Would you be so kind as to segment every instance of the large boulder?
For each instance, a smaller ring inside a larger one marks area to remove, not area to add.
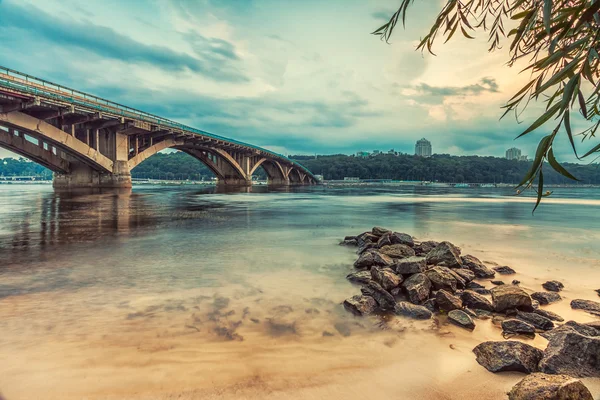
[[[458,310],[462,308],[462,302],[460,298],[447,291],[442,289],[442,290],[437,291],[435,299],[438,306],[440,310],[447,312],[454,310]]]
[[[405,233],[394,232],[390,234],[390,240],[392,244],[401,244],[406,245],[410,247],[414,247],[415,245],[413,238],[409,235]]]
[[[462,262],[460,256],[460,250],[450,242],[446,241],[442,242],[436,247],[429,252],[426,257],[427,264],[437,265],[456,268],[462,266]]]
[[[377,247],[377,243],[370,242],[366,242],[362,245],[359,245],[359,246],[356,252],[357,254],[361,255],[371,249],[376,249]]]
[[[426,269],[426,262],[424,257],[414,256],[397,260],[399,259],[394,260],[394,263],[392,267],[398,274],[407,275],[411,275],[417,273],[424,272]]]
[[[377,243],[377,247],[380,248],[387,245],[391,245],[390,234],[392,234],[388,232],[381,236]]]
[[[460,289],[464,289],[467,285],[468,282],[459,275],[456,271],[460,269],[453,269],[447,268],[447,270],[455,279],[457,284],[457,288]]]
[[[545,305],[553,303],[561,300],[562,299],[560,295],[558,293],[554,292],[535,292],[530,295],[532,299],[538,301],[540,305]]]
[[[469,290],[465,290],[461,295],[462,299],[464,305],[472,309],[479,309],[487,311],[493,311],[494,309],[493,305],[488,299],[481,295],[473,291]]]
[[[554,323],[549,319],[541,315],[536,313],[530,312],[517,311],[516,316],[517,319],[524,321],[532,325],[537,329],[546,331],[554,328]]]
[[[464,255],[461,259],[463,266],[467,268],[473,272],[477,278],[485,278],[487,279],[495,277],[495,272],[491,269],[485,265],[477,258],[471,255]]]
[[[432,312],[425,307],[420,305],[416,305],[408,302],[403,301],[399,301],[395,306],[394,311],[396,315],[404,316],[416,319],[429,319],[433,316]]]
[[[370,269],[372,280],[373,280],[381,285],[386,291],[390,291],[395,288],[399,286],[402,281],[402,277],[396,274],[391,268],[387,267],[380,267],[374,266]]]
[[[391,244],[382,246],[379,250],[380,253],[392,258],[397,259],[401,259],[409,257],[415,256],[414,250],[410,247],[406,245],[402,244]]]
[[[562,333],[558,333],[551,336],[547,347],[539,364],[539,371],[552,374],[564,374],[577,377],[600,377],[600,337],[596,336],[587,336],[573,330]]]
[[[354,314],[359,316],[368,315],[374,312],[377,308],[377,304],[373,297],[367,296],[356,295],[349,299],[346,299],[343,303],[344,308],[348,311]]]
[[[387,233],[391,232],[390,230],[382,227],[373,227],[371,233],[376,236],[380,237]]]
[[[393,264],[393,260],[389,256],[385,255],[373,250],[369,250],[361,255],[358,260],[354,264],[355,268],[364,269],[369,269],[373,266],[390,266]]]
[[[436,266],[424,272],[431,282],[433,287],[437,290],[443,289],[448,291],[452,293],[456,292],[457,288],[457,283],[456,279],[447,267]]]
[[[543,355],[542,351],[530,345],[521,342],[508,340],[499,342],[491,341],[484,342],[475,347],[473,350],[477,358],[477,362],[491,372],[512,371],[517,371],[527,373],[536,372],[538,364]]]
[[[415,304],[421,304],[427,300],[431,291],[431,282],[425,274],[421,273],[416,273],[408,278],[403,282],[402,286],[406,291],[410,301]]]
[[[448,320],[458,326],[471,330],[475,329],[475,324],[471,317],[465,312],[461,310],[455,310],[448,312]]]
[[[586,324],[582,324],[575,321],[568,321],[563,325],[549,331],[544,332],[539,335],[549,340],[551,340],[554,335],[570,332],[576,332],[586,336],[597,337],[595,336],[600,336],[600,327],[596,327],[592,325]]]
[[[385,310],[392,310],[396,303],[394,297],[375,281],[370,281],[364,285],[361,289],[362,295],[373,297],[379,306],[381,308]]]
[[[560,281],[552,280],[553,281],[548,281],[542,284],[542,287],[548,291],[557,292],[561,291],[564,287],[564,286]]]
[[[368,271],[356,271],[358,272],[351,273],[346,276],[346,279],[353,283],[361,284],[362,283],[366,283],[370,281],[371,279],[371,273]]]
[[[503,334],[507,335],[512,334],[523,334],[528,335],[535,334],[535,327],[527,322],[516,319],[508,319],[501,322],[501,326],[503,331]]]
[[[426,241],[415,245],[414,247],[416,255],[421,256],[425,256],[432,250],[439,245],[439,243],[434,241]]]
[[[459,275],[467,284],[474,280],[476,277],[475,273],[469,269],[465,268],[458,268],[452,270],[455,274]]]
[[[492,302],[494,306],[495,311],[500,312],[512,309],[516,309],[526,311],[533,311],[532,300],[530,296],[524,290],[517,286],[511,285],[501,285],[491,289]]]
[[[535,373],[528,375],[515,385],[508,394],[509,400],[594,400],[592,394],[580,380],[566,375],[550,375],[542,373]]]
[[[594,301],[588,300],[576,299],[572,300],[570,304],[572,309],[579,309],[600,317],[600,303]]]

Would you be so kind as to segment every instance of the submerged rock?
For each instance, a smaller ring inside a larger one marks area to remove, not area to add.
[[[516,319],[509,319],[502,321],[501,325],[504,334],[535,334],[535,327],[532,325],[524,321]]]
[[[361,295],[356,295],[349,299],[346,299],[343,303],[344,308],[355,315],[362,316],[371,314],[375,311],[377,307],[377,303],[373,297]]]
[[[515,279],[515,281],[514,279],[511,283],[514,285],[519,285],[521,282],[520,281]]]
[[[548,281],[542,284],[542,287],[548,291],[557,292],[561,291],[564,287],[564,286],[561,282],[554,280],[550,281]]]
[[[439,290],[436,294],[436,303],[440,310],[447,312],[454,310],[462,309],[462,302],[460,298],[444,290]]]
[[[538,308],[533,311],[536,314],[538,314],[553,321],[562,322],[565,320],[559,315],[553,312],[546,310]]]
[[[456,325],[471,330],[475,329],[475,324],[471,317],[468,314],[461,310],[453,310],[448,313],[448,320]]]
[[[584,335],[572,330],[561,333],[557,333],[551,336],[543,357],[539,364],[540,371],[551,374],[564,374],[577,377],[600,377],[600,337],[596,337]]]
[[[394,232],[390,234],[390,240],[392,244],[401,244],[406,245],[410,247],[414,247],[415,245],[413,238],[409,235],[405,233]]]
[[[349,246],[354,246],[354,247],[358,246],[358,244],[357,240],[354,238],[350,239],[345,239],[339,243],[340,245]]]
[[[371,273],[368,271],[360,271],[352,273],[351,273],[346,276],[346,279],[353,283],[366,283],[370,281],[371,279]]]
[[[393,263],[392,259],[386,255],[385,255],[373,250],[370,250],[360,255],[359,259],[354,263],[355,268],[364,269],[364,268],[369,269],[373,266],[391,266]]]
[[[462,267],[462,261],[460,257],[460,250],[450,242],[445,241],[442,242],[428,253],[426,257],[427,264],[437,265],[441,266],[452,267]]]
[[[499,266],[492,269],[500,274],[505,275],[515,274],[516,272],[515,270],[510,267],[506,266]]]
[[[456,292],[457,288],[457,282],[454,276],[450,272],[449,268],[445,267],[436,266],[424,272],[431,282],[433,287],[437,290],[443,289],[448,291],[452,293]]]
[[[518,311],[516,315],[516,318],[526,322],[532,325],[537,329],[544,330],[550,330],[554,328],[553,322],[549,319],[538,314],[530,312],[526,312]]]
[[[497,285],[498,286],[506,284],[503,281],[499,280],[493,280],[489,282],[493,284],[493,285]]]
[[[391,245],[386,245],[380,248],[379,251],[380,253],[385,255],[394,259],[401,259],[415,256],[414,250],[410,247],[406,245],[402,244],[389,244]]]
[[[534,347],[518,341],[502,341],[498,342],[488,341],[480,344],[473,349],[478,363],[483,366],[491,372],[512,371],[517,371],[527,373],[536,372],[538,364],[543,355],[542,351]]]
[[[420,305],[416,305],[405,301],[400,301],[395,305],[394,311],[396,315],[404,316],[417,319],[429,319],[433,316],[432,312],[425,307]]]
[[[406,291],[410,301],[415,304],[420,304],[426,301],[429,297],[431,290],[431,282],[424,273],[418,273],[409,277],[402,285],[402,286]]]
[[[439,243],[434,241],[426,241],[415,245],[414,248],[416,255],[421,256],[426,256],[428,253],[439,245]]]
[[[485,265],[477,258],[471,255],[466,255],[460,258],[464,266],[473,272],[477,278],[495,278],[495,272],[491,269]]]
[[[395,260],[392,268],[399,274],[406,275],[410,275],[426,271],[426,263],[424,257],[418,257],[414,256],[411,257]]]
[[[493,311],[494,309],[491,302],[487,299],[481,295],[473,291],[469,290],[465,290],[462,294],[461,297],[464,305],[470,308],[474,309],[478,309],[488,311]]]
[[[533,373],[524,378],[514,386],[508,394],[509,400],[593,400],[592,394],[580,380],[566,375],[550,375],[542,373]]]
[[[495,311],[502,312],[511,309],[517,309],[525,311],[531,311],[533,310],[531,297],[522,289],[520,287],[511,285],[501,285],[491,289],[492,302],[494,306]]]
[[[530,295],[532,299],[538,301],[540,305],[545,305],[553,303],[561,300],[562,299],[560,295],[558,293],[554,292],[535,292]]]
[[[364,285],[361,289],[361,291],[365,296],[369,296],[375,299],[375,300],[382,309],[386,310],[390,310],[394,308],[396,302],[393,296],[388,292],[380,285],[377,282],[371,281]]]
[[[594,301],[588,300],[578,299],[574,299],[576,300],[572,300],[570,304],[572,309],[579,309],[595,315],[600,316],[600,303]]]
[[[396,274],[391,268],[387,267],[379,267],[375,266],[371,268],[371,276],[373,280],[381,285],[385,290],[390,291],[395,288],[399,286],[402,281],[402,277]]]

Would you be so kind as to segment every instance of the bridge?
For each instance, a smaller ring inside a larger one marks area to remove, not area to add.
[[[284,156],[263,148],[200,130],[148,113],[125,106],[0,66],[0,146],[40,164],[54,172],[54,188],[99,188],[131,187],[131,171],[144,160],[162,150],[172,148],[185,152],[204,163],[215,175],[220,185],[251,185],[253,173],[260,167],[267,173],[269,185],[295,185],[316,184],[317,180],[308,169]]]

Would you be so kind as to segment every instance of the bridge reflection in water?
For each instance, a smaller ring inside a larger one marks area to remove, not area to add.
[[[54,171],[54,186],[60,188],[108,187],[112,188],[131,187],[131,171],[144,160],[162,150],[173,148],[187,153],[204,163],[215,175],[221,185],[236,186],[252,184],[252,175],[260,166],[264,169],[271,185],[293,185],[316,184],[317,180],[311,172],[297,162],[282,155],[260,147],[200,130],[151,114],[122,105],[0,66],[0,146],[30,159]]]

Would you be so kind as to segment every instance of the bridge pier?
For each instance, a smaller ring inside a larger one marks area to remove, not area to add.
[[[67,173],[54,173],[53,183],[53,187],[57,189],[64,189],[68,190],[72,189],[93,188],[131,188],[132,184],[131,175],[128,169],[124,167],[122,161],[114,164],[120,166],[116,168],[115,173],[104,173],[97,171],[82,163],[71,162],[71,170]],[[125,161],[125,166],[128,164]]]

